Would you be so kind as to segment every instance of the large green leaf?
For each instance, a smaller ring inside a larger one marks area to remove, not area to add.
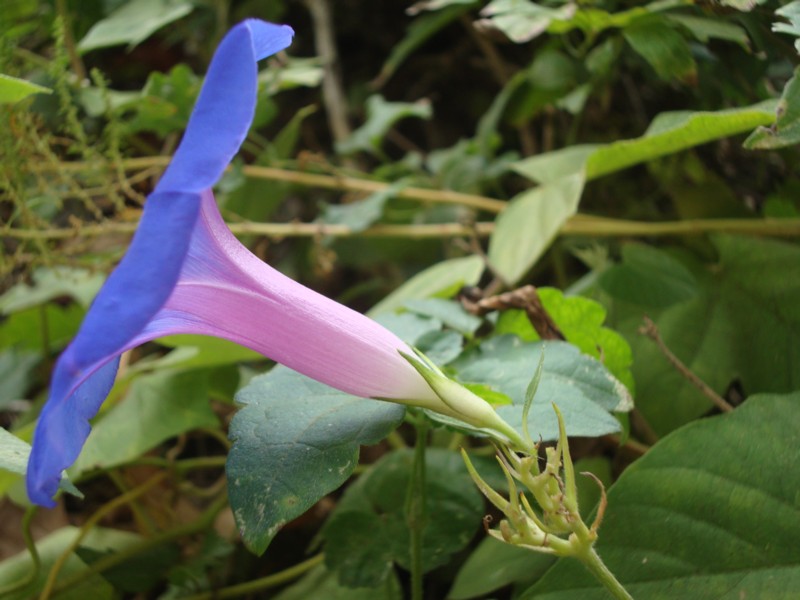
[[[600,275],[599,282],[602,288],[616,298],[639,305],[657,308],[663,308],[679,302],[689,300],[697,294],[697,286],[694,276],[680,261],[657,249],[644,244],[628,244],[623,247],[623,263],[609,268]]]
[[[348,488],[323,530],[327,567],[337,572],[341,583],[351,587],[377,587],[390,575],[395,562],[407,569],[410,563],[410,545],[405,503],[414,453],[406,450],[394,452],[384,457]],[[424,571],[429,571],[446,563],[451,555],[462,549],[477,531],[484,511],[484,502],[469,476],[458,452],[441,449],[428,449],[426,453],[426,519],[422,545]]]
[[[83,52],[98,48],[127,44],[132,47],[145,40],[156,31],[166,25],[181,18],[191,12],[194,8],[192,2],[185,0],[130,0],[113,12],[106,18],[96,23],[78,44],[78,49]]]
[[[637,404],[656,432],[665,433],[707,412],[711,407],[710,401],[668,363],[653,342],[637,334],[644,313],[653,317],[667,346],[696,374],[719,393],[724,393],[732,383],[739,382],[745,394],[772,392],[782,393],[800,388],[800,357],[796,350],[800,345],[800,279],[794,276],[800,263],[800,249],[795,245],[777,241],[718,235],[713,240],[719,254],[718,262],[704,265],[689,257],[684,260],[697,282],[697,294],[690,299],[674,304],[663,310],[653,306],[615,306],[619,330],[628,337],[634,352],[633,372],[637,385]]]
[[[304,512],[325,495],[344,483],[357,465],[360,445],[377,443],[400,423],[404,414],[403,406],[348,395],[299,374],[285,367],[279,366],[265,375],[254,378],[235,398],[245,407],[233,418],[229,431],[233,444],[228,458],[227,469],[231,507],[245,543],[255,553],[263,553],[281,526]]]
[[[80,473],[99,467],[109,467],[133,460],[165,440],[196,428],[218,426],[218,420],[209,403],[207,374],[201,371],[179,373],[161,372],[135,378],[129,392],[123,400],[100,418],[95,425],[80,456],[71,470],[72,473]]]
[[[769,125],[774,119],[775,101],[766,101],[748,107],[712,112],[669,112],[658,115],[643,136],[604,145],[578,145],[528,158],[513,164],[512,168],[520,174],[540,183],[547,183],[567,175],[585,170],[585,178],[589,180],[638,164],[714,140],[749,131],[760,125]]]
[[[583,177],[580,172],[521,193],[512,200],[496,221],[496,228],[492,235],[489,246],[488,257],[493,267],[512,285],[519,281],[545,251],[569,217],[576,214],[583,186]]]
[[[688,598],[735,598],[794,599],[800,595],[800,520],[800,472],[797,468],[797,433],[800,429],[800,392],[785,396],[771,395],[754,396],[733,413],[695,422],[668,436],[624,472],[608,493],[608,507],[596,548],[606,564],[637,600]],[[533,587],[521,596],[523,600],[601,600],[609,597],[592,576],[575,560],[562,559]]]
[[[467,257],[451,259],[440,262],[415,275],[373,307],[368,314],[372,316],[400,308],[409,300],[427,298],[445,293],[449,296],[454,294],[463,285],[476,285],[484,269],[484,264],[479,256],[469,256]]]
[[[543,373],[528,419],[529,430],[534,439],[553,440],[558,439],[558,425],[551,403],[556,403],[563,414],[568,434],[574,436],[598,436],[620,431],[619,423],[609,412],[625,412],[632,408],[632,400],[625,386],[598,361],[581,353],[578,348],[568,343],[556,341],[525,343],[515,336],[501,336],[485,342],[450,365],[457,373],[459,380],[487,385],[509,397],[514,404],[499,406],[496,410],[508,423],[522,431],[522,414],[526,390],[536,370],[541,354],[544,349]]]

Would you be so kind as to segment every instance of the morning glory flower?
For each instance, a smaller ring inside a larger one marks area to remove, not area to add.
[[[403,356],[413,351],[396,336],[372,320],[291,280],[252,255],[231,233],[219,213],[211,188],[239,149],[254,115],[257,87],[257,61],[289,46],[293,33],[292,28],[249,19],[233,28],[219,44],[181,143],[165,173],[147,201],[139,225],[128,252],[100,290],[75,338],[60,356],[54,368],[49,398],[37,422],[27,474],[27,491],[32,502],[52,508],[62,471],[74,463],[90,432],[89,419],[96,415],[114,382],[121,353],[158,337],[175,334],[203,334],[231,340],[326,384],[354,395],[395,401],[437,411],[459,419],[458,399],[443,402],[426,379]],[[490,411],[489,421],[495,422],[494,411],[480,399],[466,399],[466,404],[482,403]],[[484,412],[467,411],[465,420]]]

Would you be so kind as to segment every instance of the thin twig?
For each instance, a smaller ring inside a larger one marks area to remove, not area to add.
[[[465,295],[461,296],[461,303],[467,311],[478,316],[482,316],[494,311],[502,311],[510,309],[517,309],[524,310],[531,324],[542,340],[565,340],[565,337],[543,305],[535,287],[531,285],[527,285],[502,294],[480,298],[470,298]]]
[[[648,222],[609,218],[583,214],[579,214],[570,218],[561,228],[559,235],[576,235],[596,237],[618,237],[700,235],[719,232],[780,237],[792,237],[800,235],[800,218],[726,219],[695,219],[680,221]],[[294,170],[248,165],[242,168],[243,174],[248,177],[292,183],[302,186],[369,193],[381,192],[390,187],[389,183],[353,177],[325,175]],[[508,202],[488,197],[451,191],[411,187],[405,187],[396,191],[396,198],[426,202],[457,204],[492,213],[500,213],[508,206]],[[55,165],[47,163],[30,165],[29,170],[34,173],[58,171],[64,173],[101,169],[96,162],[72,161]],[[166,167],[170,160],[167,155],[126,159],[121,163],[126,171]],[[319,235],[319,229],[293,229],[297,225],[292,223],[289,232],[283,231],[284,224],[254,224],[267,227],[263,235],[294,236]],[[47,238],[52,236],[22,233],[18,230],[5,229],[1,234],[24,239]],[[478,222],[475,231],[482,236],[489,236],[495,227],[492,223]],[[469,235],[465,227],[447,223],[446,235]],[[327,226],[325,235],[355,235],[343,227]],[[70,237],[72,233],[55,233],[54,238]],[[421,237],[436,237],[431,233]],[[274,232],[270,228],[280,225]],[[371,235],[368,230],[362,235]],[[241,224],[246,228],[253,225]],[[87,235],[100,235],[102,232]]]
[[[470,235],[471,229],[457,223],[406,225],[377,224],[364,231],[355,231],[346,225],[315,223],[258,223],[247,222],[229,224],[230,230],[237,235],[261,235],[274,238],[327,236],[334,237],[397,237],[415,239],[456,237]],[[9,228],[0,230],[0,237],[33,240],[49,240],[94,237],[115,234],[132,234],[137,228],[138,222],[109,222],[98,225],[84,225],[72,228],[26,229]],[[488,236],[493,228],[493,223],[477,223],[476,228],[480,235]]]
[[[696,387],[716,406],[723,412],[731,412],[735,409],[729,403],[712,389],[701,379],[688,368],[665,344],[655,323],[648,317],[644,317],[644,325],[639,329],[639,333],[648,337],[656,343],[659,349],[672,366],[686,379]]]
[[[304,0],[311,16],[314,31],[315,45],[317,54],[322,61],[323,71],[322,91],[324,104],[329,124],[334,141],[340,142],[349,137],[351,132],[347,117],[347,106],[338,67],[338,60],[333,23],[330,6],[327,0]]]
[[[302,186],[369,193],[383,192],[393,184],[354,177],[325,175],[278,168],[247,165],[242,168],[242,173],[248,177],[298,184]],[[441,203],[458,204],[493,213],[499,213],[507,206],[507,202],[482,196],[451,191],[411,187],[405,187],[396,191],[395,197],[405,199]],[[99,170],[103,165],[81,161],[73,161],[52,165],[32,165],[28,168],[33,172],[51,171],[70,172],[89,170]],[[143,168],[166,167],[171,159],[168,155],[127,159],[121,162],[126,171],[138,170]]]
[[[616,445],[626,449],[640,456],[642,456],[648,452],[651,447],[630,437],[627,438],[623,444],[620,435],[610,434],[604,437]]]

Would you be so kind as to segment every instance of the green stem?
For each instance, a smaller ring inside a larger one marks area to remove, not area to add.
[[[387,442],[393,449],[398,450],[406,449],[408,447],[402,437],[396,429],[387,435],[386,440]]]
[[[408,487],[406,502],[406,515],[409,531],[411,565],[411,600],[423,600],[423,562],[422,558],[423,538],[426,522],[426,470],[427,424],[420,419],[416,424],[416,439],[411,474]]]
[[[633,598],[607,567],[602,560],[593,547],[588,547],[588,551],[581,553],[575,555],[617,600],[633,600]]]
[[[23,537],[31,558],[32,566],[31,571],[25,576],[19,580],[10,584],[0,587],[0,597],[5,597],[21,590],[35,581],[40,571],[41,565],[40,557],[31,532],[31,522],[37,511],[37,507],[34,506],[27,509],[23,518]]]

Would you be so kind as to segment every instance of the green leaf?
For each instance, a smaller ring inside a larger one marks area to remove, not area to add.
[[[697,280],[698,294],[689,300],[675,304],[660,312],[655,309],[615,305],[614,312],[619,315],[618,328],[630,341],[635,358],[633,371],[637,384],[637,405],[656,432],[662,434],[704,414],[711,408],[711,402],[670,365],[652,341],[636,333],[646,312],[653,318],[667,347],[692,371],[718,393],[723,394],[733,382],[738,382],[746,395],[761,392],[783,393],[800,388],[800,355],[795,351],[800,345],[800,279],[792,276],[800,262],[800,250],[796,245],[770,240],[716,235],[713,240],[719,254],[718,262],[703,265],[690,257],[683,259]]]
[[[85,310],[77,304],[71,304],[65,307],[51,303],[45,305],[22,310],[13,314],[0,324],[0,347],[13,347],[20,351],[29,350],[39,353],[47,353],[64,346],[75,336],[85,315]]]
[[[0,428],[0,469],[22,476],[26,475],[28,461],[31,450],[31,445],[3,428]],[[75,496],[83,498],[82,495],[69,480],[67,475],[63,476],[59,485],[60,489]],[[6,492],[4,488],[0,488],[0,493]]]
[[[415,346],[420,338],[428,334],[440,331],[442,327],[442,323],[437,319],[427,317],[408,312],[403,313],[381,313],[374,319],[379,323],[391,331],[403,341],[410,346]]]
[[[685,14],[665,14],[665,19],[684,27],[699,41],[706,44],[713,39],[719,39],[736,43],[746,48],[749,48],[749,36],[743,28],[733,23],[715,18],[703,17]]]
[[[692,147],[718,139],[749,131],[758,126],[770,124],[774,120],[775,101],[766,101],[747,107],[711,112],[690,112],[686,111],[662,113],[655,118],[643,136],[604,145],[579,145],[525,159],[513,164],[512,168],[520,174],[540,183],[548,183],[572,173],[585,172],[585,178],[589,180]]]
[[[695,63],[688,44],[684,37],[662,19],[658,18],[644,18],[637,20],[631,25],[623,30],[623,36],[633,49],[651,65],[659,77],[667,82],[677,79],[692,83],[697,76]]]
[[[23,398],[32,385],[34,372],[41,358],[39,353],[28,350],[21,350],[13,348],[0,351],[0,381],[3,385],[0,389],[0,410],[6,409],[9,403]]]
[[[271,95],[299,87],[318,87],[323,79],[324,71],[322,61],[319,57],[301,58],[288,56],[282,57],[280,68],[266,68],[259,73],[258,79],[259,85],[263,87],[265,92]],[[310,106],[300,110],[310,109]]]
[[[396,576],[390,575],[379,588],[361,588],[355,589],[343,586],[338,583],[336,574],[326,569],[324,565],[319,565],[309,572],[301,579],[278,594],[272,600],[402,600],[404,596]]]
[[[490,536],[486,536],[472,553],[459,570],[447,598],[451,600],[467,600],[485,595],[508,585],[530,583],[536,580],[550,568],[555,561],[553,557],[501,542]]]
[[[145,40],[156,31],[190,13],[194,7],[191,1],[185,0],[130,0],[113,12],[106,18],[96,23],[79,43],[77,48],[83,53],[94,49],[124,44],[128,44],[130,49]]]
[[[51,89],[14,77],[0,73],[0,104],[13,104],[31,95],[42,93],[48,94],[53,93]]]
[[[694,422],[660,441],[648,453],[626,470],[608,493],[608,507],[596,547],[604,562],[636,599],[643,600],[683,598],[768,598],[776,600],[796,598],[800,576],[800,494],[800,472],[797,468],[796,440],[800,424],[800,392],[785,396],[755,395],[733,413]],[[602,600],[609,596],[576,560],[562,559],[532,588],[522,595],[522,600]]]
[[[32,277],[33,285],[22,283],[18,284],[10,289],[0,297],[0,313],[10,314],[36,306],[42,305],[51,300],[66,296],[73,298],[83,307],[88,307],[94,298],[105,280],[104,275],[84,269],[79,269],[64,267],[39,268],[34,271]]]
[[[427,334],[418,339],[414,346],[424,354],[437,365],[446,365],[460,355],[462,351],[463,339],[459,333],[451,330],[444,331],[434,331]]]
[[[25,475],[27,468],[27,464],[31,449],[31,445],[17,437],[5,429],[0,428],[0,468],[21,475]]]
[[[493,0],[480,12],[485,18],[477,23],[481,26],[493,28],[501,31],[515,43],[525,43],[540,35],[547,30],[552,21],[559,20],[569,20],[576,12],[576,6],[572,3],[567,3],[557,8],[551,8],[534,3],[527,0]]]
[[[482,319],[467,312],[459,302],[438,298],[430,298],[428,299],[416,299],[407,301],[404,306],[414,313],[436,319],[448,327],[466,336],[471,337],[483,323]]]
[[[186,64],[179,64],[166,73],[154,72],[149,75],[146,83],[140,93],[115,107],[115,112],[122,116],[126,133],[133,134],[142,131],[151,131],[163,138],[171,133],[183,131],[186,125],[200,90],[201,80]]]
[[[460,258],[450,259],[435,264],[414,276],[377,304],[368,313],[371,317],[383,312],[392,311],[402,307],[408,300],[433,297],[448,291],[451,296],[463,285],[476,285],[484,269],[484,265],[482,259],[476,255]]]
[[[488,340],[450,365],[462,381],[486,384],[512,399],[513,405],[498,406],[497,413],[521,432],[522,414],[526,389],[537,367],[542,349],[545,355],[542,377],[529,416],[528,423],[532,437],[550,441],[558,438],[558,425],[551,403],[555,402],[563,414],[569,435],[593,437],[620,431],[619,423],[610,413],[628,411],[633,407],[629,391],[600,362],[583,354],[574,345],[556,341],[525,343],[514,336],[502,336]]]
[[[698,293],[696,278],[683,264],[666,253],[646,244],[626,244],[622,249],[623,263],[609,268],[601,274],[598,281],[603,290],[616,298],[634,304],[654,308],[665,308],[673,304],[689,300]]]
[[[354,231],[363,231],[383,217],[384,205],[406,185],[404,182],[398,182],[386,188],[373,193],[363,200],[337,205],[326,205],[323,213],[319,221],[326,224],[339,224],[348,226]]]
[[[476,4],[477,0],[438,0],[434,2],[420,3],[407,9],[408,14],[416,15],[422,10],[433,10],[446,9],[434,14],[424,15],[414,20],[408,28],[405,37],[393,46],[391,51],[378,76],[373,83],[374,88],[382,87],[409,56],[416,50],[440,31],[470,9],[472,5]]]
[[[140,360],[130,367],[130,370],[179,369],[183,370],[222,366],[248,361],[264,361],[265,357],[260,353],[223,339],[199,335],[172,335],[154,340],[159,344],[176,349],[164,356],[155,360]]]
[[[81,473],[97,468],[107,468],[133,460],[164,441],[192,429],[218,426],[218,420],[209,404],[207,374],[201,371],[179,373],[161,372],[135,378],[125,399],[102,415],[95,424],[83,450],[70,473]]]
[[[798,74],[800,70],[795,70],[794,75],[787,83],[784,88],[776,109],[776,121],[768,127],[758,127],[745,141],[743,145],[746,149],[757,150],[763,150],[780,148],[800,143],[800,78]]]
[[[405,504],[413,457],[411,449],[387,454],[349,487],[321,532],[325,542],[326,566],[338,574],[340,583],[350,587],[377,587],[390,575],[394,561],[404,568],[409,569],[409,533]],[[475,534],[484,511],[483,500],[469,476],[459,454],[449,450],[429,448],[426,452],[426,520],[422,544],[423,565],[425,573],[446,563],[451,555],[462,549]]]
[[[413,16],[422,11],[433,11],[457,5],[470,5],[477,4],[477,0],[420,0],[406,10],[406,13]]]
[[[343,154],[350,154],[360,151],[381,155],[381,146],[386,133],[400,120],[411,117],[430,119],[432,115],[431,103],[426,98],[413,103],[397,102],[387,102],[381,95],[373,95],[366,100],[366,122],[345,140],[336,144],[337,151]]]
[[[729,7],[745,12],[751,11],[756,6],[762,4],[766,2],[766,0],[719,0],[720,5]]]
[[[795,0],[779,8],[775,11],[775,15],[786,19],[790,23],[777,22],[772,25],[772,30],[776,32],[785,33],[793,36],[796,38],[800,38],[800,1]],[[800,39],[796,39],[795,44],[796,49],[800,52]]]
[[[488,254],[490,263],[506,280],[508,284],[513,285],[519,281],[543,254],[567,219],[576,213],[583,187],[583,176],[579,172],[522,193],[510,201],[509,205],[496,220],[496,228],[491,237]]]
[[[344,483],[358,463],[359,445],[377,443],[401,422],[405,409],[398,405],[350,396],[279,365],[267,374],[255,378],[237,394],[236,400],[245,406],[235,415],[230,428],[230,436],[233,441],[227,464],[230,500],[235,519],[247,547],[257,554],[263,553],[282,525],[303,513],[321,498]]]
[[[633,358],[630,346],[623,336],[613,330],[603,326],[606,319],[606,310],[601,304],[585,297],[575,296],[566,297],[560,290],[553,288],[538,288],[538,292],[544,308],[570,343],[578,347],[583,353],[600,360],[606,368],[632,392],[634,388],[634,381],[631,369]],[[507,310],[500,314],[495,329],[495,335],[514,334],[524,342],[538,341],[540,337],[533,327],[525,312],[521,310]]]
[[[77,527],[65,526],[37,541],[37,547],[41,561],[41,566],[34,581],[17,592],[3,596],[4,600],[28,600],[33,597],[38,597],[55,563],[68,548],[81,532]],[[90,529],[82,542],[82,547],[103,551],[120,552],[141,541],[141,537],[132,533],[97,527]],[[110,600],[120,597],[113,587],[100,575],[94,574],[59,593],[58,598],[66,600]],[[8,584],[21,580],[30,574],[33,567],[29,554],[27,550],[3,561],[0,565],[0,582]],[[61,577],[67,578],[87,569],[87,564],[74,554],[70,554],[60,571]]]

